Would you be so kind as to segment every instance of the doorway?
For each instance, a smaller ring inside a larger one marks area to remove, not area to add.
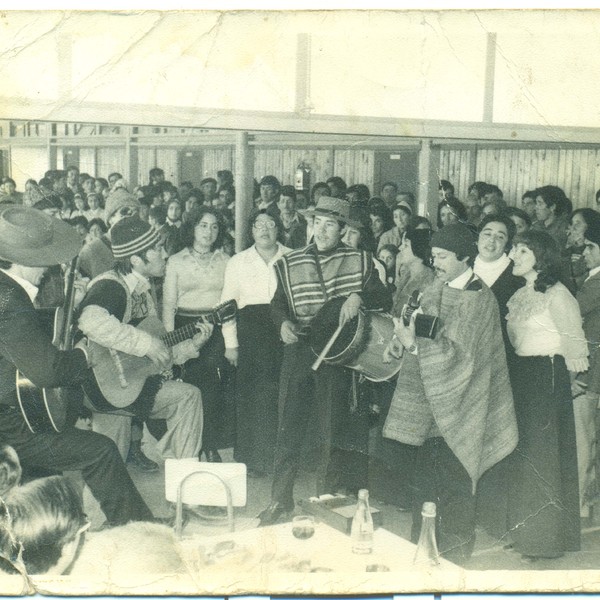
[[[375,151],[375,156],[374,191],[376,195],[381,195],[381,190],[384,183],[389,182],[397,183],[399,192],[411,192],[416,198],[418,190],[418,181],[419,151],[415,149],[404,149],[400,150]]]

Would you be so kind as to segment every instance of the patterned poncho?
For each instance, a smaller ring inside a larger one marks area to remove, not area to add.
[[[471,478],[474,492],[478,480],[484,472],[509,454],[516,447],[518,434],[501,330],[497,303],[492,292],[482,283],[478,290],[450,288],[437,279],[423,291],[421,304],[424,313],[439,316],[441,325],[435,340],[417,338],[418,355],[406,354],[401,367],[395,392],[383,432],[384,436],[419,447],[428,437],[441,435],[464,467]]]

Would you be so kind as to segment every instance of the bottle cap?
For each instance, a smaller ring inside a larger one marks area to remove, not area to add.
[[[425,502],[423,505],[422,509],[422,513],[421,513],[423,517],[435,517],[436,515],[436,504],[433,502]]]
[[[368,499],[369,495],[369,493],[367,489],[360,489],[358,492],[358,499]]]

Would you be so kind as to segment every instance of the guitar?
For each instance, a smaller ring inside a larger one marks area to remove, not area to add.
[[[74,402],[81,400],[81,389],[77,387],[61,388],[38,388],[26,377],[17,370],[16,375],[16,387],[18,403],[24,420],[31,433],[52,432],[61,432],[70,422],[70,409],[74,406]],[[49,320],[53,334],[52,339],[53,344],[61,350],[67,350],[72,348],[72,317],[75,292],[74,286],[77,264],[77,256],[71,264],[67,282],[67,291],[63,307],[55,309],[40,309],[36,312],[44,320]]]
[[[160,374],[160,370],[148,357],[140,357],[113,350],[87,339],[86,345],[94,377],[83,386],[91,408],[100,412],[111,412],[131,406],[139,396],[148,376]],[[169,348],[197,334],[197,323],[202,321],[219,325],[234,319],[237,311],[237,304],[234,299],[216,306],[210,313],[199,318],[198,322],[189,324],[171,332],[166,332],[163,323],[155,316],[146,317],[136,328],[160,338]]]

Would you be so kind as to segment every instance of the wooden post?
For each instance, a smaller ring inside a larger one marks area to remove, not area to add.
[[[436,228],[437,208],[439,201],[439,196],[438,192],[440,177],[439,173],[440,163],[440,147],[432,145],[431,140],[423,139],[421,146],[421,150],[419,154],[419,170],[418,207],[418,214],[427,217],[432,223]]]
[[[488,31],[487,36],[486,67],[484,88],[483,111],[483,122],[489,123],[493,122],[494,89],[495,79],[496,42],[497,35]]]
[[[253,206],[253,149],[249,144],[249,136],[248,132],[242,131],[236,132],[236,158],[235,162],[236,166],[235,181],[236,192],[235,213],[235,249],[237,253],[250,246],[251,240],[247,239],[246,230],[246,224]]]
[[[297,36],[296,76],[296,85],[295,112],[299,114],[308,116],[311,110],[310,101],[310,82],[311,60],[310,35],[305,33],[299,33]]]

